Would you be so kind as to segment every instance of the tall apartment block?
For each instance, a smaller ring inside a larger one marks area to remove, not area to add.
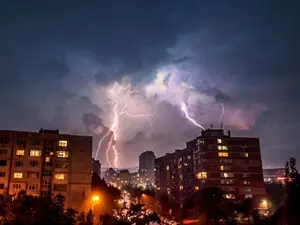
[[[224,134],[224,130],[209,129],[202,132],[199,137],[186,143],[186,148],[156,159],[156,186],[158,194],[167,194],[172,198],[181,202],[186,198],[192,195],[194,191],[207,187],[220,187],[224,192],[224,197],[237,200],[238,201],[251,196],[259,201],[265,196],[265,190],[259,141],[259,138],[237,137],[232,137],[229,130],[228,134]]]
[[[74,208],[78,210],[86,210],[90,205],[89,199],[91,192],[92,151],[92,137],[63,134],[59,134],[59,130],[44,130],[42,129],[38,132],[6,131],[4,130],[0,131],[0,193],[13,195],[17,193],[21,190],[26,190],[27,194],[36,196],[43,195],[55,195],[59,194],[65,197],[66,206]]]

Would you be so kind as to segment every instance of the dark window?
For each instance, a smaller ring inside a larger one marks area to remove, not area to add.
[[[6,173],[4,172],[0,172],[0,177],[5,177]]]
[[[56,162],[56,168],[64,168],[64,169],[68,168],[68,162]]]
[[[67,189],[67,185],[65,184],[54,184],[54,190],[57,191],[66,191]]]
[[[32,142],[32,145],[40,145],[40,140],[32,140],[31,144]]]
[[[4,142],[4,138],[1,137],[0,139],[0,143],[3,144]]]
[[[43,171],[43,176],[51,176],[52,174],[53,173],[49,170],[47,169]]]
[[[0,189],[4,189],[4,183],[0,183]]]
[[[7,160],[0,160],[0,166],[6,166],[7,164]]]
[[[8,151],[7,149],[0,149],[0,155],[5,155],[9,152]]]
[[[36,167],[38,165],[38,161],[34,160],[31,160],[33,161],[29,161],[31,162],[29,163],[31,167]]]
[[[40,192],[41,196],[45,196],[49,195],[49,191],[44,191],[46,190]]]
[[[28,190],[38,190],[38,184],[29,184],[28,186]]]
[[[21,185],[19,184],[13,184],[13,188],[14,190],[18,190],[21,189]]]
[[[23,166],[23,161],[15,161],[15,165],[16,167],[20,167]]]
[[[21,140],[17,140],[17,144],[20,145],[25,145],[26,144],[26,140],[20,139]]]
[[[36,179],[39,178],[39,173],[37,172],[28,172],[27,175],[28,173],[28,178]]]

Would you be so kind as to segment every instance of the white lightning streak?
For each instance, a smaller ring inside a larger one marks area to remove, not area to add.
[[[117,139],[117,133],[119,126],[119,120],[122,115],[125,115],[129,117],[136,118],[140,117],[146,119],[149,123],[151,127],[152,127],[150,119],[148,118],[152,116],[153,115],[136,114],[132,114],[127,111],[127,106],[128,108],[127,101],[127,96],[130,90],[131,86],[129,84],[127,87],[122,90],[126,92],[124,98],[124,106],[120,111],[120,113],[118,109],[119,107],[119,102],[115,101],[113,110],[114,116],[113,123],[111,126],[110,130],[112,133],[112,135],[108,145],[108,148],[106,150],[106,154],[107,162],[110,166],[110,168],[112,164],[109,159],[109,152],[111,148],[114,152],[114,162],[113,162],[116,169],[118,166],[118,156],[120,156],[122,160],[122,156],[118,151],[115,145],[115,143]],[[100,141],[98,147],[99,150],[101,145],[101,144],[104,139],[109,135],[107,133]],[[116,86],[114,85],[113,89]]]
[[[110,130],[108,130],[106,134],[104,134],[106,135],[102,137],[98,144],[97,150],[95,155],[95,159],[97,159],[98,154],[101,148],[102,142],[105,141],[103,140],[107,138],[110,132]],[[110,167],[112,166],[109,160],[108,154],[106,154],[107,161]]]
[[[181,109],[184,113],[186,118],[196,126],[202,129],[203,130],[205,130],[203,126],[197,123],[194,119],[190,117],[188,112],[186,104],[183,102],[181,104]]]
[[[220,124],[221,123],[223,119],[225,108],[224,109],[224,105],[225,104],[221,103],[222,110],[219,120]]]

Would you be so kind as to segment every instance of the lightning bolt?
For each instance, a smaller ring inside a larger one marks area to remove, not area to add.
[[[203,130],[205,130],[205,128],[201,125],[197,123],[194,119],[189,116],[188,110],[186,105],[183,101],[181,104],[181,109],[184,113],[186,118],[196,126],[202,129]]]
[[[219,120],[220,123],[222,123],[223,118],[225,109],[224,106],[224,105],[222,102],[221,105],[222,110]]]
[[[119,101],[115,101],[114,103],[113,112],[113,122],[111,126],[109,131],[106,134],[99,142],[96,154],[96,158],[101,148],[102,143],[109,135],[112,131],[112,135],[109,142],[108,146],[106,150],[106,160],[110,167],[112,167],[112,164],[109,158],[109,153],[111,149],[113,150],[114,154],[114,158],[113,163],[115,168],[118,168],[119,155],[122,160],[122,156],[119,152],[116,147],[116,143],[117,137],[118,139],[117,133],[119,126],[120,117],[125,114],[127,117],[138,118],[143,118],[147,120],[150,126],[151,127],[152,127],[151,120],[148,118],[153,116],[152,115],[140,114],[133,114],[128,112],[127,110],[128,106],[127,101],[127,96],[131,90],[131,86],[130,83],[127,87],[122,89],[122,90],[126,92],[124,98],[124,104],[123,108],[119,111],[119,105],[120,107]],[[112,92],[115,86],[114,84]]]

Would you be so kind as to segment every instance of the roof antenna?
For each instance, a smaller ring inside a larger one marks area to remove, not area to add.
[[[211,129],[213,129],[213,124],[211,124]]]
[[[223,122],[221,122],[220,127],[220,129],[223,129]]]

